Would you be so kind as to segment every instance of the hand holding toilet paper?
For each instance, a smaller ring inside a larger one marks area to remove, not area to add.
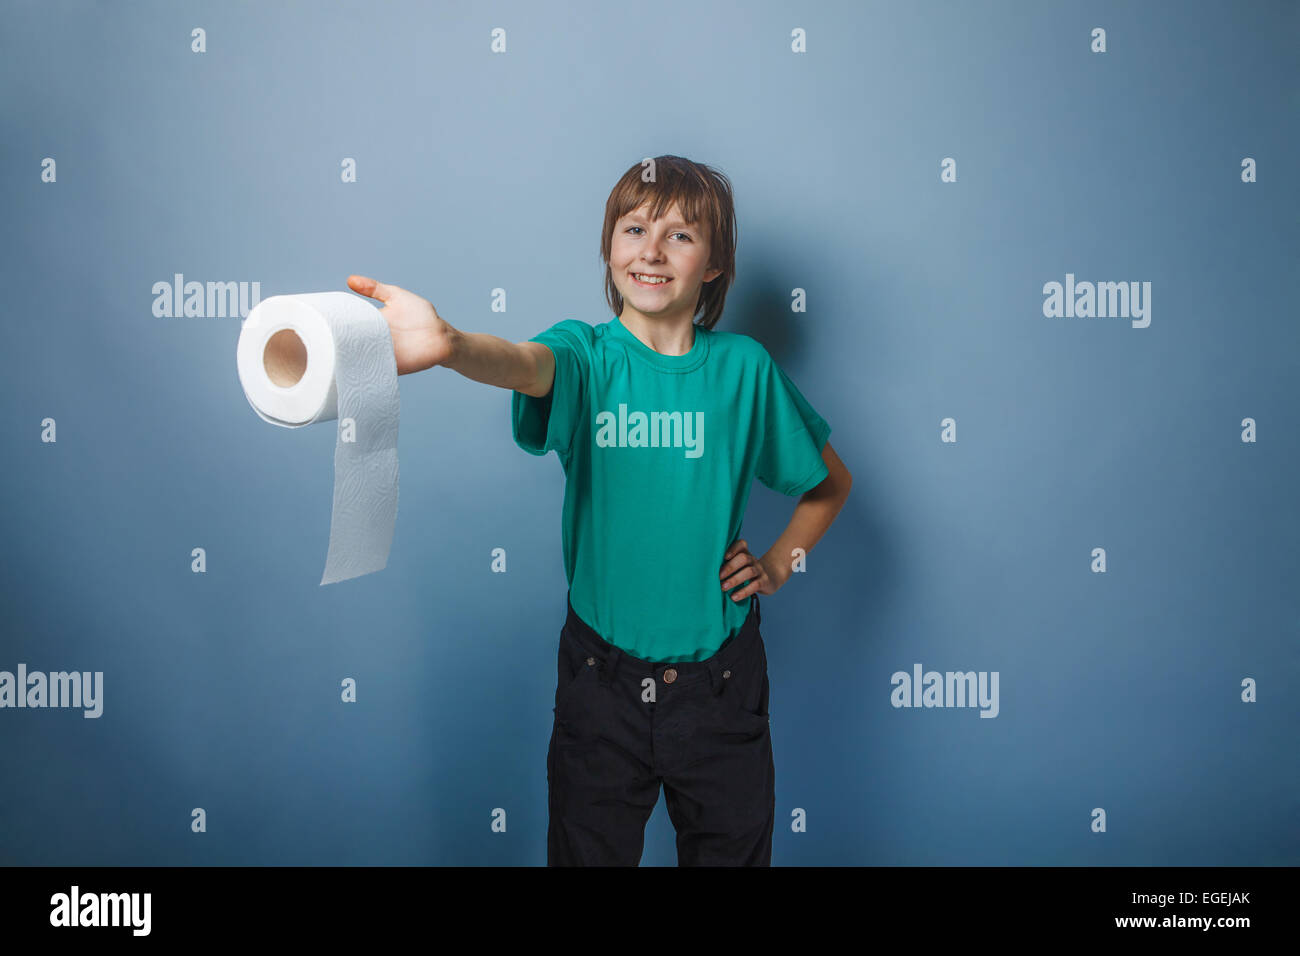
[[[335,455],[335,479],[329,547],[321,586],[384,569],[387,563],[397,514],[399,476],[397,452],[399,393],[393,342],[384,316],[366,300],[343,291],[273,296],[255,306],[244,321],[237,347],[237,369],[246,397],[260,418],[289,429],[326,421],[338,421]]]

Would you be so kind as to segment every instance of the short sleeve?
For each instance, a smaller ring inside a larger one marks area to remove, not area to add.
[[[512,426],[514,441],[525,451],[540,456],[553,449],[563,459],[568,457],[581,417],[592,352],[593,326],[570,318],[556,324],[528,340],[546,345],[552,352],[555,362],[554,382],[548,394],[540,398],[527,395],[517,390],[512,391]]]
[[[831,430],[830,426],[814,409],[780,367],[769,357],[765,357],[769,369],[762,379],[766,384],[763,400],[763,441],[757,458],[756,477],[766,486],[780,493],[792,496],[800,495],[817,486],[828,476],[829,471],[821,455]]]

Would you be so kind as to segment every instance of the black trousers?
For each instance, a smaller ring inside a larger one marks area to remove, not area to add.
[[[639,865],[646,826],[663,785],[667,810],[675,829],[679,865],[770,866],[774,813],[774,768],[768,712],[769,686],[757,595],[753,595],[746,624],[709,659],[697,662],[653,663],[630,655],[604,640],[575,614],[571,602],[560,637],[553,731],[548,752],[548,865]]]

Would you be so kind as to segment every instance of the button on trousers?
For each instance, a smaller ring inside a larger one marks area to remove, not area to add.
[[[547,865],[638,865],[643,851],[644,829],[663,788],[667,810],[675,830],[679,865],[769,866],[774,820],[774,768],[768,710],[769,686],[757,595],[752,595],[749,614],[741,630],[707,660],[657,663],[634,657],[604,640],[575,613],[571,604],[560,636],[553,730],[547,757],[549,818]]]

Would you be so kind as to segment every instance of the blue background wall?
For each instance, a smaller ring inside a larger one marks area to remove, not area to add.
[[[239,317],[155,318],[154,282],[259,281],[262,295],[342,289],[353,271],[418,291],[455,326],[520,341],[563,318],[606,321],[598,243],[604,200],[621,172],[644,157],[674,152],[723,169],[736,185],[739,276],[719,327],[761,339],[832,427],[831,442],[856,477],[852,498],[801,574],[763,603],[778,784],[774,864],[1300,864],[1297,449],[1297,6],[1293,3],[668,3],[611,4],[8,3],[0,45],[6,342],[1,354],[0,669],[104,671],[103,717],[87,721],[77,710],[0,710],[0,861],[13,864],[544,864],[547,745],[566,592],[560,550],[561,467],[513,445],[507,393],[441,368],[401,378],[401,503],[388,569],[324,588],[335,428],[275,429],[250,409],[234,372]],[[924,668],[1000,672],[1000,713],[891,707],[892,673]],[[1043,284],[1077,280],[1151,282],[1151,320],[1043,317]],[[758,554],[780,533],[796,502],[756,486],[744,530]],[[661,801],[648,827],[644,865],[674,865],[673,831]],[[490,573],[491,549],[508,550],[508,573]],[[339,701],[342,678],[358,680],[358,703]],[[358,183],[339,182],[343,158],[357,159]],[[191,573],[192,548],[207,549],[207,573]],[[507,30],[507,53],[489,52],[494,27]],[[57,444],[39,440],[44,417],[57,420]],[[1258,681],[1258,703],[1241,702],[1242,679]],[[207,833],[191,833],[192,808],[207,811]],[[808,312],[791,312],[791,290],[806,289]],[[207,52],[191,53],[192,28],[206,29]],[[495,287],[507,289],[508,312],[490,311]],[[489,829],[495,807],[508,811],[507,833]],[[41,182],[43,158],[57,160],[57,183]],[[790,52],[793,29],[807,31],[807,53]],[[1243,158],[1258,162],[1258,183],[1242,182]],[[946,417],[957,420],[957,443],[939,440]],[[1258,442],[1242,442],[1242,418],[1256,420]],[[807,811],[807,833],[790,832],[794,809]]]

